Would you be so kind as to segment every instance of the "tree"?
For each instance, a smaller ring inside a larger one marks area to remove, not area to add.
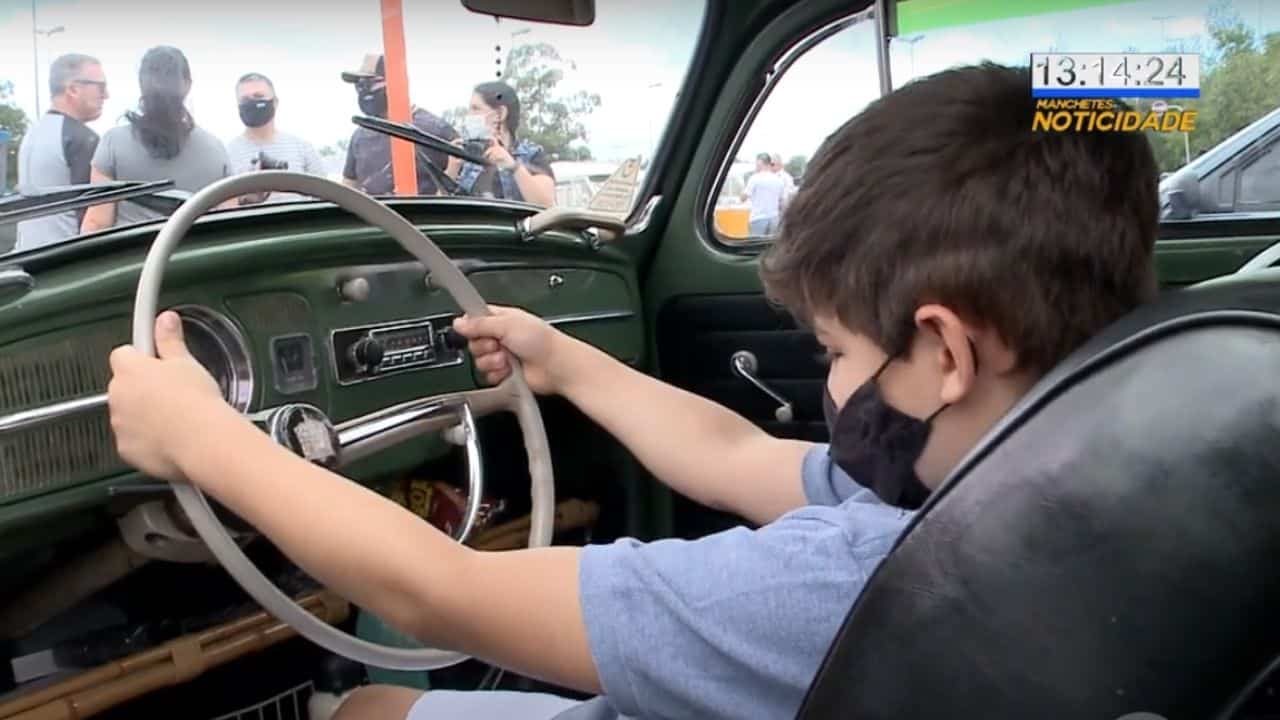
[[[1197,111],[1195,129],[1189,134],[1190,156],[1194,158],[1280,105],[1280,34],[1267,35],[1259,44],[1255,35],[1228,6],[1220,5],[1210,11],[1209,32],[1212,48],[1202,56],[1201,98],[1177,103],[1185,109]],[[1162,171],[1172,171],[1185,164],[1186,151],[1182,132],[1161,133],[1147,132]]]
[[[509,52],[502,79],[515,89],[521,105],[520,135],[538,144],[554,159],[570,156],[579,157],[583,151],[569,147],[576,142],[585,143],[588,139],[585,125],[582,120],[602,103],[599,94],[582,91],[566,94],[556,92],[557,85],[563,80],[566,67],[573,69],[573,63],[564,59],[552,45],[545,43],[519,45]]]
[[[465,118],[469,111],[468,107],[458,106],[453,108],[445,110],[441,115],[442,119],[457,131],[461,132]]]
[[[18,148],[30,122],[24,112],[14,104],[12,99],[13,91],[11,82],[0,82],[0,129],[8,131],[10,135],[8,146],[6,162],[7,172],[7,187],[0,187],[0,194],[17,184],[17,160]]]

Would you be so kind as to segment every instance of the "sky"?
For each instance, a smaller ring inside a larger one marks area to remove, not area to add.
[[[274,80],[281,100],[277,126],[324,147],[350,135],[356,106],[353,89],[338,78],[342,70],[356,67],[364,54],[381,48],[379,0],[220,0],[216,4],[183,0],[35,0],[38,28],[64,27],[62,32],[38,38],[39,65],[32,61],[32,6],[30,0],[0,0],[0,81],[12,81],[18,103],[31,115],[35,110],[34,66],[46,87],[48,62],[63,52],[84,52],[102,59],[112,94],[101,119],[91,124],[100,133],[116,124],[137,101],[136,67],[145,49],[160,43],[181,47],[193,66],[193,88],[187,102],[198,123],[225,140],[242,130],[235,107],[234,82],[244,72],[262,72]],[[472,86],[494,76],[497,45],[504,51],[514,43],[549,41],[574,63],[561,86],[564,90],[587,89],[601,94],[602,106],[585,119],[590,147],[598,159],[613,160],[650,153],[668,119],[691,60],[704,9],[700,0],[597,0],[596,24],[579,28],[501,21],[471,13],[455,0],[404,0],[411,99],[436,113],[467,103]],[[892,41],[890,56],[895,85],[958,64],[987,60],[1024,65],[1030,52],[1051,49],[1080,52],[1161,51],[1171,42],[1204,39],[1209,8],[1221,0],[1145,0],[1138,2],[930,31]],[[829,133],[879,95],[871,22],[850,27],[808,52],[782,78],[747,136],[740,158],[764,151],[809,156]],[[1235,0],[1226,4],[1249,26],[1264,33],[1280,30],[1280,1]]]
[[[161,44],[175,45],[186,54],[193,70],[193,86],[187,103],[198,124],[225,140],[241,132],[234,94],[235,80],[248,71],[261,72],[273,80],[280,98],[277,126],[323,146],[351,136],[351,115],[359,113],[353,88],[338,77],[343,70],[356,69],[365,53],[381,52],[382,32],[378,0],[220,0],[214,4],[182,0],[36,0],[36,26],[42,30],[63,26],[63,32],[37,38],[42,109],[48,109],[48,63],[64,52],[83,52],[101,59],[111,94],[102,117],[90,125],[100,133],[120,122],[121,115],[137,103],[137,65],[147,48]],[[597,0],[597,23],[584,28],[507,21],[471,13],[455,0],[403,0],[411,101],[436,113],[467,104],[474,84],[494,79],[499,45],[503,55],[513,43],[549,42],[574,64],[559,87],[565,90],[588,89],[601,94],[602,105],[587,119],[589,144],[598,157],[619,158],[649,152],[668,116],[690,61],[701,25],[703,8],[697,0]],[[0,0],[0,81],[12,81],[18,104],[32,116],[35,110],[31,0]]]
[[[1063,52],[1162,52],[1172,43],[1199,40],[1207,47],[1206,25],[1210,10],[1219,0],[1146,0],[1035,17],[1019,18],[934,30],[890,41],[891,77],[896,88],[916,77],[922,77],[953,66],[987,60],[1016,65],[1027,65],[1030,53],[1053,49]],[[802,56],[780,80],[750,130],[738,158],[749,159],[759,152],[777,152],[788,158],[794,155],[810,156],[829,134],[879,96],[873,24],[865,21],[839,32]],[[1226,3],[1246,25],[1263,34],[1280,31],[1280,3],[1276,0],[1236,0]]]

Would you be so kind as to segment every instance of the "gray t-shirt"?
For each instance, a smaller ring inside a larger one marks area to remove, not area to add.
[[[104,134],[93,157],[93,166],[114,179],[146,181],[170,179],[174,181],[176,190],[195,192],[230,174],[230,165],[226,149],[218,138],[199,127],[193,129],[177,155],[170,159],[153,157],[136,137],[130,124],[110,129]],[[162,217],[157,213],[126,201],[117,204],[116,226]]]
[[[18,190],[27,193],[56,187],[88,183],[90,175],[90,160],[98,143],[98,135],[80,121],[56,111],[51,110],[34,123],[23,138],[18,154],[17,176]],[[24,251],[59,242],[79,234],[83,210],[73,211],[31,219],[17,224],[17,240],[14,251]]]
[[[322,160],[312,144],[292,134],[276,131],[270,142],[261,143],[242,134],[231,139],[226,145],[232,174],[238,174],[260,170],[258,162],[260,155],[278,163],[284,163],[286,167],[276,169],[321,176],[325,174]],[[267,201],[272,202],[296,199],[302,196],[294,193],[272,192]]]
[[[740,527],[691,541],[672,539],[643,543],[630,539],[584,548],[580,565],[579,591],[590,648],[605,694],[583,703],[515,693],[426,692],[410,714],[410,720],[461,718],[476,720],[511,717],[565,720],[793,718],[849,608],[912,517],[912,513],[887,505],[832,464],[825,444],[815,446],[803,459],[802,476],[808,505],[755,530]]]

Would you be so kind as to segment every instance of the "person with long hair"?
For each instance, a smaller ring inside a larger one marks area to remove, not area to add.
[[[92,159],[91,181],[134,180],[143,181],[171,179],[178,190],[194,192],[230,174],[228,157],[225,147],[214,135],[198,127],[184,104],[192,83],[190,66],[184,54],[176,48],[160,45],[147,51],[140,62],[139,79],[141,94],[137,111],[126,112],[127,123],[108,130],[102,138]],[[81,228],[84,233],[113,226],[156,218],[158,214],[130,203],[96,205],[87,210]]]
[[[449,170],[463,190],[474,195],[524,201],[544,206],[555,205],[555,180],[549,159],[541,146],[527,139],[520,139],[517,134],[520,124],[520,104],[515,90],[506,83],[494,81],[476,85],[471,98],[464,136],[471,140],[482,139],[488,143],[484,151],[486,165],[456,160],[450,160]]]

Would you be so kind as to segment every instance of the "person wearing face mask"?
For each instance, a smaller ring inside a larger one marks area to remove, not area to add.
[[[233,174],[266,169],[279,169],[321,176],[325,175],[322,161],[314,146],[306,140],[276,128],[275,117],[279,99],[272,81],[264,75],[257,73],[247,73],[236,82],[236,93],[239,115],[246,130],[226,143]],[[270,193],[269,200],[278,201],[299,198],[295,193]],[[265,201],[267,197],[244,198],[245,203]]]
[[[254,525],[313,577],[429,646],[464,651],[500,667],[596,696],[587,702],[541,693],[448,691],[366,686],[352,693],[333,719],[793,718],[847,611],[918,509],[963,458],[1037,380],[1087,339],[1156,294],[1154,251],[1158,212],[1155,158],[1146,136],[1139,132],[1031,133],[1026,128],[1034,109],[1028,70],[985,64],[939,72],[879,98],[833,133],[815,155],[760,267],[764,291],[814,332],[831,357],[825,384],[829,442],[816,443],[778,437],[710,399],[673,387],[522,310],[496,307],[492,316],[458,318],[453,327],[468,339],[474,368],[491,384],[503,381],[517,357],[532,391],[561,395],[619,440],[654,477],[696,502],[741,516],[748,524],[693,540],[665,539],[487,553],[465,547],[397,505],[278,446],[223,400],[211,378],[185,352],[176,317],[162,317],[156,338],[159,360],[127,347],[113,352],[109,406],[121,456],[151,476],[193,482]],[[820,417],[820,397],[796,394],[800,421]],[[313,530],[338,511],[348,527],[341,534]],[[281,496],[306,497],[305,505],[281,506]],[[764,366],[781,377],[797,369]]]
[[[461,189],[473,195],[528,202],[547,207],[555,205],[555,177],[548,157],[539,145],[527,139],[516,139],[520,123],[520,104],[514,89],[506,83],[495,81],[476,85],[471,98],[464,133],[465,140],[478,144],[487,162],[483,165],[450,158],[449,175],[456,178]]]
[[[349,141],[343,175],[343,183],[374,195],[390,194],[394,192],[394,181],[391,156],[391,138],[385,134],[357,126]],[[381,118],[387,118],[388,108],[384,56],[369,54],[357,70],[342,73],[343,80],[354,85],[360,113]],[[440,191],[426,164],[428,160],[443,172],[448,166],[449,156],[442,152],[415,145],[417,191],[419,195],[435,195]],[[412,124],[425,132],[451,142],[458,137],[458,133],[450,124],[425,109],[414,106],[411,110]]]

